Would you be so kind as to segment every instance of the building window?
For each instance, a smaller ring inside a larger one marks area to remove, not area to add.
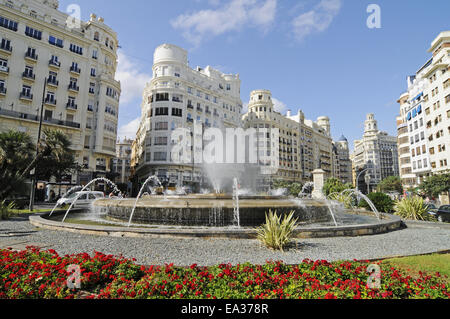
[[[63,40],[50,35],[49,38],[49,43],[58,47],[63,48],[64,44],[63,46]]]
[[[155,111],[155,116],[167,116],[169,112],[169,111],[168,107],[163,107],[165,108],[156,108]]]
[[[161,131],[168,130],[168,122],[158,122],[156,123],[155,124],[155,130],[157,131]]]
[[[8,19],[1,16],[0,17],[0,26],[8,29],[13,31],[17,31],[18,29],[18,22],[13,21]]]
[[[167,153],[165,152],[155,152],[154,155],[154,161],[166,161],[167,157]]]
[[[33,28],[26,26],[25,34],[30,37],[34,38],[38,40],[41,40],[42,38],[42,31],[37,30]]]
[[[71,43],[70,46],[69,50],[72,52],[77,53],[75,54],[83,55],[83,48],[77,45]]]

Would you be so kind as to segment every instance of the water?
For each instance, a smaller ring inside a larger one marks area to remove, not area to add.
[[[304,198],[311,197],[312,192],[314,188],[314,183],[312,182],[309,182],[305,183],[302,189],[302,190],[298,196],[301,198]]]
[[[353,195],[351,194],[356,195],[358,203],[359,203],[361,199],[364,199],[368,204],[372,211],[376,216],[378,220],[381,220],[381,215],[379,211],[378,211],[376,207],[370,199],[360,191],[355,189],[347,189],[340,193],[340,195],[347,195],[345,194]]]
[[[66,192],[67,193],[63,195],[63,198],[71,194],[73,194],[71,193],[77,189],[82,189],[82,186],[76,186],[71,188]],[[59,204],[58,201],[52,210],[49,216],[51,217],[56,209],[58,206],[59,208]]]
[[[240,223],[239,200],[239,187],[238,180],[239,179],[235,178],[233,180],[233,198],[234,206],[233,213],[234,211],[233,220],[233,225],[237,227],[240,227]]]
[[[97,178],[91,181],[85,186],[84,186],[70,206],[68,210],[66,212],[62,221],[63,224],[68,215],[71,210],[78,200],[82,194],[81,193],[85,191],[92,185],[100,181],[106,182],[109,186],[112,186],[113,190],[112,194],[113,193],[117,193],[119,194],[119,198],[123,198],[123,196],[121,192],[117,187],[117,185],[108,179],[106,178],[100,177],[102,178]]]
[[[148,178],[147,179],[144,183],[139,192],[137,197],[129,220],[128,227],[130,227],[132,222],[133,217],[135,212],[138,201],[140,198],[147,184],[151,181],[155,181],[160,185],[158,186],[162,187],[162,184],[157,176],[153,175]]]

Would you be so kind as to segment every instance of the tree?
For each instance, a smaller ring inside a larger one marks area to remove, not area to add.
[[[56,183],[61,184],[63,176],[82,170],[81,169],[80,165],[76,162],[75,153],[71,148],[71,142],[63,132],[58,130],[43,130],[44,137],[41,143],[41,150],[42,154],[37,164],[37,177],[44,180],[48,180],[52,177],[56,178]]]
[[[28,134],[19,132],[11,131],[6,133],[0,134],[0,198],[5,198],[18,193],[23,193],[26,178],[28,178],[31,171],[37,167],[36,173],[38,177],[48,180],[53,176],[60,182],[63,176],[69,173],[79,169],[75,156],[75,152],[70,149],[71,142],[63,132],[58,130],[43,130],[44,136],[40,142],[38,148],[37,156],[33,156],[36,148],[33,144],[31,138]]]
[[[386,193],[395,192],[401,194],[403,193],[403,188],[402,183],[400,177],[395,176],[391,176],[386,178],[380,182],[377,188],[378,192]]]
[[[340,193],[347,189],[353,189],[353,186],[349,184],[345,184],[336,178],[330,178],[325,181],[323,189],[324,195],[328,196],[331,194],[336,193]]]
[[[0,133],[0,198],[4,199],[12,195],[24,194],[26,188],[25,181],[29,164],[33,161],[33,153],[35,149],[30,136],[26,133],[14,131],[9,131],[4,133]]]
[[[420,191],[424,193],[427,196],[438,198],[441,194],[450,192],[450,173],[443,173],[435,175],[429,177],[424,180],[419,187]]]

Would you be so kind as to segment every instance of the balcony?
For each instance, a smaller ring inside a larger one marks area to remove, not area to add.
[[[72,102],[68,102],[66,105],[66,109],[69,110],[77,110],[78,108],[77,104],[76,104]]]
[[[33,72],[26,71],[24,73],[23,71],[22,77],[23,79],[28,80],[34,81],[35,79],[35,74],[31,73]]]
[[[0,107],[0,116],[12,117],[15,118],[32,121],[34,122],[38,122],[40,121],[40,117],[39,116],[26,113],[24,113],[2,109]],[[77,123],[68,121],[57,120],[52,118],[44,118],[43,121],[44,122],[52,124],[74,128],[79,129],[81,124]]]
[[[202,113],[203,111],[203,109],[199,107],[197,107],[197,112],[198,112]]]
[[[9,67],[5,66],[0,66],[0,73],[7,74],[9,74]]]
[[[72,83],[70,85],[69,83],[68,90],[74,92],[79,92],[79,86],[75,85],[77,84]]]
[[[53,78],[48,78],[47,80],[47,84],[54,87],[58,87],[59,83],[60,82]]]
[[[187,108],[192,109],[194,109],[194,106],[190,104],[189,105],[188,103]]]
[[[45,100],[45,104],[48,105],[52,106],[56,106],[57,102],[56,99],[52,98],[46,98]]]
[[[33,52],[30,52],[28,50],[25,54],[25,59],[30,61],[35,62],[38,60],[38,55]]]
[[[53,60],[50,60],[49,62],[49,66],[52,67],[59,69],[61,65],[61,63],[57,61]]]
[[[2,53],[11,54],[12,52],[12,46],[9,44],[1,43],[0,46],[0,51],[4,52]]]
[[[71,65],[70,70],[71,73],[79,75],[81,73],[81,69],[77,67],[73,66],[72,67]]]
[[[32,101],[33,99],[33,94],[26,92],[21,92],[19,96],[19,97],[21,100]]]

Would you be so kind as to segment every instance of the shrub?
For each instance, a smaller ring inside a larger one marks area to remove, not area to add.
[[[394,209],[395,211],[395,215],[397,215],[404,219],[412,220],[416,220],[429,221],[434,219],[428,212],[428,208],[422,197],[416,196],[412,196],[414,197],[409,197],[405,198],[400,201],[397,201]]]
[[[383,193],[372,193],[368,195],[368,197],[373,203],[379,212],[389,213],[393,213],[394,209],[395,202],[387,195]],[[370,206],[364,199],[359,203],[359,207],[364,208],[370,210]]]
[[[4,201],[0,203],[0,220],[8,220],[11,216],[11,210],[14,209],[14,202],[10,202],[7,206],[6,201]]]
[[[356,207],[357,202],[357,199],[356,199],[354,194],[350,193],[333,193],[328,196],[328,199],[340,202],[341,203],[348,209],[353,209],[355,205]]]
[[[288,215],[286,215],[282,221],[282,216],[278,216],[276,212],[274,214],[270,209],[269,214],[266,214],[266,223],[258,229],[258,234],[257,238],[264,244],[269,248],[283,251],[286,246],[290,243],[292,236],[293,232],[297,226],[298,219],[294,219],[294,210]]]
[[[327,196],[334,193],[340,193],[348,189],[352,189],[353,187],[352,185],[343,183],[339,180],[335,178],[330,178],[325,181],[323,189],[324,194]]]

